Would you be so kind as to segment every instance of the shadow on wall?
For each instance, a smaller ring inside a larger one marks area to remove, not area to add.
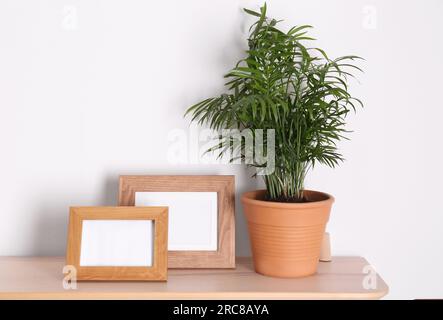
[[[235,203],[236,223],[236,256],[250,256],[251,254],[250,244],[249,237],[246,220],[244,215],[242,206],[241,201],[241,195],[245,192],[257,189],[257,179],[251,178],[253,171],[252,169],[249,169],[243,166],[242,172],[236,175],[236,199]]]
[[[33,255],[40,256],[62,255],[65,253],[68,221],[68,213],[69,211],[64,200],[54,199],[50,199],[44,204],[40,205],[34,214],[40,218],[35,222],[34,235],[31,251]]]
[[[34,231],[34,236],[31,251],[33,255],[42,256],[64,255],[67,242],[67,233],[69,218],[69,206],[113,206],[117,205],[118,184],[118,176],[108,175],[104,180],[103,189],[98,195],[94,196],[89,188],[85,185],[84,191],[75,190],[67,191],[62,196],[60,193],[52,194],[53,190],[49,190],[50,194],[46,197],[43,195],[40,196],[41,199],[48,198],[38,206],[35,215],[40,218],[35,222]]]
[[[105,175],[102,189],[95,196],[90,194],[91,190],[85,188],[81,194],[78,190],[69,192],[64,197],[52,194],[48,196],[48,200],[41,203],[37,208],[35,216],[39,217],[34,226],[34,236],[30,252],[34,255],[44,256],[63,255],[65,254],[69,216],[69,207],[77,205],[80,206],[114,206],[118,205],[119,175],[147,175],[151,174],[166,175],[236,175],[236,199],[235,203],[236,225],[236,254],[239,256],[246,256],[250,255],[250,250],[247,229],[241,206],[240,197],[243,192],[256,189],[256,183],[255,179],[251,179],[252,171],[244,166],[236,165],[228,165],[221,168],[212,165],[200,166],[195,165],[171,170],[171,167],[154,167],[149,170],[113,170]]]

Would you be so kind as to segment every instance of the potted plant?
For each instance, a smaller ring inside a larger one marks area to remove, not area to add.
[[[262,176],[267,189],[243,193],[241,199],[248,224],[255,270],[261,274],[279,277],[297,277],[310,275],[316,272],[320,251],[321,242],[334,198],[326,193],[304,189],[304,182],[307,172],[318,163],[334,167],[344,159],[337,149],[336,143],[346,137],[345,120],[350,111],[363,104],[349,93],[348,80],[354,70],[360,70],[354,63],[358,56],[345,56],[331,60],[322,49],[306,47],[304,43],[313,39],[307,36],[308,25],[292,27],[286,32],[276,27],[279,21],[266,17],[266,3],[259,12],[243,9],[258,20],[250,28],[247,55],[227,75],[227,92],[217,97],[207,99],[190,107],[187,111],[198,124],[208,124],[212,129],[219,130],[224,128],[249,129],[253,135],[259,130],[274,130],[275,148],[275,170]],[[221,136],[219,141],[211,150],[218,150],[222,154],[228,150],[231,142],[229,138]],[[242,145],[240,154],[243,159],[248,147]],[[252,162],[250,166],[262,168],[264,164]],[[267,145],[268,140],[264,139],[262,144]]]

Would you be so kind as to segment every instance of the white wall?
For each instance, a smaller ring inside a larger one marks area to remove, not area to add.
[[[188,121],[181,116],[188,105],[222,91],[223,75],[242,55],[248,23],[240,9],[243,5],[256,9],[260,1],[193,0],[183,1],[73,0],[69,1],[1,0],[0,5],[0,255],[63,255],[65,250],[68,206],[73,205],[116,205],[118,174],[237,174],[237,194],[257,187],[244,168],[238,166],[190,165],[175,166],[167,163],[168,142],[167,133],[176,128],[188,129]],[[348,160],[339,169],[317,168],[308,178],[308,187],[330,192],[337,197],[329,225],[332,236],[334,254],[364,255],[383,276],[391,288],[390,298],[443,297],[443,206],[441,202],[442,161],[440,126],[443,110],[440,99],[443,49],[442,1],[324,0],[309,1],[269,0],[269,15],[287,20],[285,24],[312,24],[319,44],[333,56],[353,53],[366,57],[365,72],[354,91],[366,104],[366,108],[350,121],[352,140],[343,144],[342,150]],[[237,200],[237,251],[239,255],[250,254],[242,211]]]

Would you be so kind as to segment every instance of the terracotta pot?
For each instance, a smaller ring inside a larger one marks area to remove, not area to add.
[[[321,243],[334,198],[329,194],[309,190],[305,190],[305,196],[312,202],[300,203],[287,203],[264,201],[265,189],[244,193],[241,198],[248,225],[254,265],[256,272],[264,275],[278,277],[299,277],[311,275],[316,272],[319,259]]]

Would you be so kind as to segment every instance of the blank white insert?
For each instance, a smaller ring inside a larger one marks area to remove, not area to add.
[[[80,254],[80,266],[152,266],[153,258],[153,254],[154,224],[152,220],[83,220],[82,225],[81,251]]]
[[[218,219],[217,192],[135,192],[135,206],[169,206],[168,250],[181,251],[195,250],[202,251],[216,251],[218,246],[217,244],[218,236]]]

